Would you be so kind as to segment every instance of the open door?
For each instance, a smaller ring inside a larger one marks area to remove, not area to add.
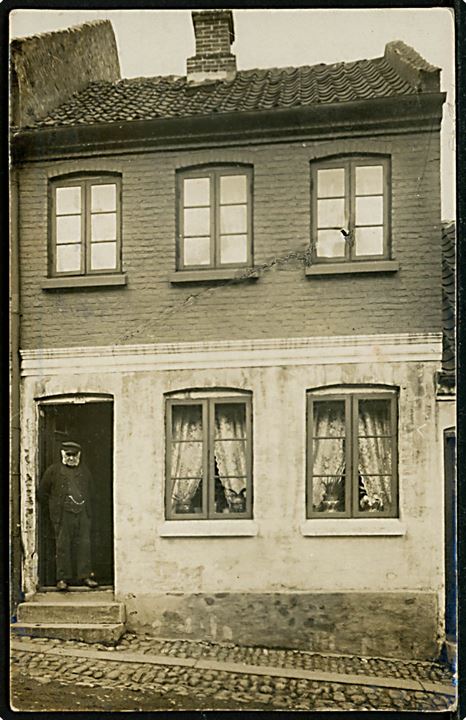
[[[113,586],[113,403],[109,401],[89,400],[81,395],[58,402],[43,403],[40,407],[39,442],[40,478],[48,466],[55,462],[61,462],[60,445],[65,439],[77,442],[82,446],[82,461],[89,468],[92,478],[91,496],[93,521],[91,542],[92,548],[93,568],[100,585]],[[39,586],[44,587],[54,586],[57,582],[55,567],[55,541],[47,505],[39,508],[38,544],[39,552]]]
[[[456,513],[457,509],[456,488],[456,439],[454,430],[447,430],[444,434],[444,457],[445,479],[445,632],[447,643],[456,644],[457,626],[457,570],[456,533]]]

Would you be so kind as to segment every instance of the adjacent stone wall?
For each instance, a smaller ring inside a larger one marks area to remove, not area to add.
[[[410,133],[377,139],[354,138],[188,151],[165,151],[34,163],[21,169],[20,201],[22,348],[158,342],[327,335],[441,331],[441,247],[438,133]],[[290,252],[303,252],[309,247],[311,220],[310,161],[338,153],[378,152],[391,157],[392,199],[391,225],[393,256],[400,264],[399,272],[305,277],[303,260],[285,259]],[[176,268],[176,169],[197,164],[239,162],[251,164],[254,176],[253,217],[255,264],[272,263],[272,267],[255,281],[171,285],[169,278]],[[75,171],[114,171],[122,174],[122,224],[123,269],[127,273],[128,287],[46,292],[40,286],[47,273],[47,202],[48,178]]]
[[[415,659],[434,658],[437,653],[437,599],[434,593],[317,593],[313,594],[277,593],[234,594],[226,593],[184,595],[180,594],[152,595],[125,598],[128,619],[127,628],[134,630],[146,629],[164,638],[183,638],[269,647],[290,648],[326,653],[330,652]]]
[[[114,81],[120,78],[120,70],[117,46],[111,22],[105,20],[85,23],[62,31],[40,34],[25,38],[19,38],[12,41],[11,50],[12,123],[16,126],[24,126],[45,115],[53,108],[64,102],[74,93],[84,88],[91,81]]]

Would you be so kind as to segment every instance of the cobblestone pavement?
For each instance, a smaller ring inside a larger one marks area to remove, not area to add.
[[[321,710],[325,709],[442,711],[452,707],[455,699],[451,676],[443,666],[433,663],[350,656],[335,656],[297,651],[247,647],[201,642],[160,640],[146,636],[126,634],[114,649],[98,644],[89,645],[81,642],[24,638],[15,639],[11,657],[13,684],[16,672],[36,680],[44,685],[56,681],[69,685],[93,688],[124,689],[155,697],[160,708],[160,697],[165,699],[167,709],[189,708],[190,698],[196,698],[193,707],[215,708],[255,709]],[[341,676],[318,679],[280,676],[281,668],[284,673],[310,671]],[[203,660],[204,667],[182,666],[188,659]],[[360,685],[354,677],[350,682],[340,682],[343,675],[360,676]],[[92,654],[92,658],[63,653],[77,651]],[[147,662],[135,662],[136,654],[147,656]],[[406,689],[402,684],[418,686],[425,689]],[[167,664],[161,664],[160,656],[166,657]],[[219,667],[223,662],[229,670]]]

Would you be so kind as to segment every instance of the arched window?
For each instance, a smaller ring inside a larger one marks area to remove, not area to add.
[[[252,264],[252,168],[242,165],[227,165],[192,168],[178,172],[178,231],[177,264],[178,270],[224,269],[248,266]]]
[[[388,157],[367,155],[363,156],[337,157],[312,163],[312,258],[314,263],[347,262],[388,259],[390,255],[390,165]]]
[[[332,387],[307,392],[307,514],[309,518],[396,517],[398,512],[397,455],[397,394],[395,389],[371,387]]]
[[[50,233],[49,276],[77,276],[114,273],[121,270],[121,179],[118,175],[110,174],[69,176],[52,180],[50,191]]]
[[[251,393],[229,390],[215,391],[197,390],[180,393],[167,397],[166,430],[166,515],[168,519],[206,519],[225,518],[236,519],[252,517],[252,448],[251,425],[252,402]]]

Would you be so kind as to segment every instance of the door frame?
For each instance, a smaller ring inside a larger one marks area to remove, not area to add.
[[[444,608],[445,636],[447,640],[455,641],[457,634],[458,587],[457,583],[458,563],[457,540],[457,484],[456,461],[456,427],[450,427],[443,430],[444,504],[445,513],[444,520],[444,569],[445,575],[444,588]],[[448,604],[449,594],[454,588],[455,604],[455,615],[454,628],[447,627],[449,609]],[[452,438],[455,443],[455,453],[450,462],[448,442]],[[446,631],[450,629],[450,634]],[[454,630],[453,636],[451,630]]]
[[[112,541],[113,581],[113,590],[115,586],[115,569],[116,565],[115,540],[115,501],[114,497],[115,449],[115,409],[114,395],[109,393],[75,392],[77,393],[63,393],[35,398],[36,410],[36,422],[35,426],[36,432],[36,449],[35,458],[36,478],[40,478],[41,462],[42,462],[40,437],[42,420],[40,411],[43,407],[59,405],[80,405],[94,403],[112,403],[112,427],[111,431],[112,449],[112,518],[113,522]],[[36,499],[35,502],[35,524],[34,545],[37,561],[35,565],[34,580],[36,591],[40,591],[40,564],[39,511]]]

